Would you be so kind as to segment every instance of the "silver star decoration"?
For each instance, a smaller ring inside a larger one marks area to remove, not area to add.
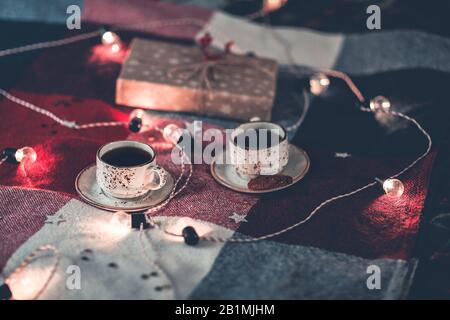
[[[65,127],[73,128],[77,126],[77,123],[74,121],[63,120],[63,125],[67,126]]]
[[[343,153],[337,152],[335,152],[335,158],[345,158],[352,157],[352,155],[346,152],[341,152]]]
[[[246,222],[248,222],[245,217],[246,217],[245,215],[241,215],[235,212],[232,212],[234,213],[230,216],[228,217],[233,220],[234,220],[235,223]]]
[[[67,221],[63,218],[62,214],[56,214],[54,215],[48,215],[47,214],[45,223],[48,224],[53,224],[58,226],[61,222],[62,223]]]

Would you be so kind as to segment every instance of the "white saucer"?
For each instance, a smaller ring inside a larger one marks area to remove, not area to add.
[[[246,193],[266,193],[281,190],[291,186],[302,179],[308,171],[310,166],[310,160],[306,152],[302,149],[294,145],[290,144],[289,147],[289,162],[280,174],[281,175],[292,177],[292,182],[282,186],[260,190],[249,189],[248,185],[249,179],[245,179],[238,175],[233,165],[229,164],[216,164],[214,159],[211,165],[211,173],[215,180],[222,185],[235,191]]]
[[[155,206],[168,198],[168,197],[171,192],[174,185],[174,179],[169,173],[167,181],[164,187],[155,191],[151,191],[146,195],[140,199],[126,200],[113,198],[105,195],[97,183],[96,178],[96,165],[94,164],[82,170],[78,175],[75,181],[75,187],[77,192],[83,200],[92,205],[99,208],[110,211],[117,211],[122,210],[128,212],[142,211]]]

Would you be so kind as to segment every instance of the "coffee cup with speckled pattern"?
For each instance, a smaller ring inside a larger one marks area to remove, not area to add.
[[[96,158],[96,176],[97,182],[103,192],[108,196],[120,199],[128,199],[140,198],[147,195],[152,190],[157,190],[162,188],[166,183],[168,173],[161,167],[156,164],[156,153],[152,147],[147,144],[135,141],[124,140],[109,143],[104,145],[98,150]]]
[[[275,175],[281,172],[288,163],[289,155],[289,145],[286,131],[282,126],[270,122],[256,121],[242,124],[234,129],[228,141],[231,159],[230,162],[235,168],[238,175],[245,179],[251,179],[263,175]]]

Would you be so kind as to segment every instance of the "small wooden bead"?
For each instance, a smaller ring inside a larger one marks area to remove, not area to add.
[[[8,300],[12,298],[12,293],[9,287],[6,283],[2,283],[0,286],[0,300]]]
[[[133,132],[139,132],[142,126],[142,119],[137,117],[136,117],[132,119],[131,120],[129,123],[129,130]]]
[[[193,227],[189,226],[187,226],[182,230],[182,234],[184,238],[185,243],[188,245],[193,246],[197,245],[199,241],[199,237],[197,233]]]

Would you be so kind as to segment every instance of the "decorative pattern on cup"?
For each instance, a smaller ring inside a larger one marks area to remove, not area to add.
[[[152,147],[141,142],[124,140],[125,141],[117,141],[109,143],[101,147],[97,152],[96,163],[97,166],[96,175],[97,182],[105,195],[120,199],[131,199],[143,197],[151,190],[157,190],[163,187],[167,181],[167,173],[162,167],[155,165],[156,154]],[[134,166],[124,167],[115,166],[104,162],[101,158],[105,153],[116,148],[122,148],[124,147],[134,147],[142,149],[151,155],[151,160],[146,163]],[[158,172],[158,182],[156,186],[150,184],[149,172]]]
[[[229,143],[229,148],[231,152],[231,162],[235,167],[237,173],[244,178],[254,178],[260,175],[274,175],[280,173],[288,163],[289,157],[289,144],[287,138],[287,134],[285,129],[277,124],[269,122],[252,122],[245,123],[236,128],[230,138]],[[267,130],[279,136],[279,142],[273,145],[263,148],[245,148],[234,140],[237,136],[250,130],[260,130],[263,129]]]

